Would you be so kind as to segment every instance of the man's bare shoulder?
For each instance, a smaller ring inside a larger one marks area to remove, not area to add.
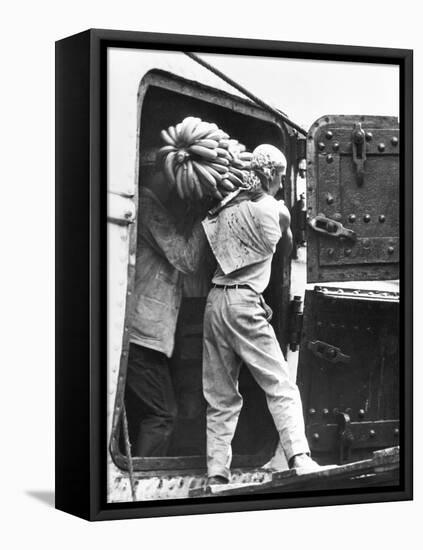
[[[280,201],[276,201],[278,206],[279,220],[280,225],[282,230],[286,230],[290,225],[291,220],[290,213],[283,200],[278,200]]]

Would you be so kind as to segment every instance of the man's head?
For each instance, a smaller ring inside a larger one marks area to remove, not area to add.
[[[282,179],[286,170],[287,162],[283,153],[278,149],[272,145],[268,144],[262,144],[254,149],[251,164],[252,170],[259,175],[264,191],[274,196],[282,186]]]

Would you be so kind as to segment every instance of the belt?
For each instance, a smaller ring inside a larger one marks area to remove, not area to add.
[[[247,289],[252,290],[252,288],[247,284],[241,284],[229,285],[225,285],[213,284],[213,288],[221,288],[226,290],[227,289]]]

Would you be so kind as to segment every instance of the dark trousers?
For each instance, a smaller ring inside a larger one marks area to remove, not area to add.
[[[129,429],[131,439],[133,456],[143,457],[156,456],[166,456],[177,413],[177,407],[172,383],[170,375],[168,359],[163,353],[131,343],[129,353],[125,397]]]

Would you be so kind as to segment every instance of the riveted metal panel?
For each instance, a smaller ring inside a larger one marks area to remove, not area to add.
[[[374,449],[398,444],[399,428],[399,344],[398,340],[399,318],[399,293],[394,291],[379,291],[330,286],[317,286],[312,290],[307,290],[305,297],[303,330],[300,348],[298,372],[298,382],[302,398],[307,435],[312,452],[319,462],[323,453],[330,462],[338,461],[344,428],[342,420],[346,419],[352,454],[362,456]]]
[[[354,239],[330,235],[330,232],[318,232],[309,225],[308,230],[307,281],[312,282],[355,280],[385,280],[398,278],[399,268],[399,127],[396,117],[347,116],[325,116],[315,122],[309,132],[307,140],[307,202],[309,222],[320,216],[339,223],[347,230],[355,232]],[[361,133],[362,145],[355,145],[355,131]]]

